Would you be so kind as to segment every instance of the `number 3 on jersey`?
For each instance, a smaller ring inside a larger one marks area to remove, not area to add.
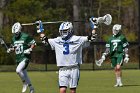
[[[63,54],[65,55],[69,54],[69,44],[68,43],[64,43],[63,45],[64,49]]]

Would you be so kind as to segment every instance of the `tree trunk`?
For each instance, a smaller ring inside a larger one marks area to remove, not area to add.
[[[79,5],[79,0],[73,0],[73,16],[75,21],[78,21],[79,19],[79,8],[80,10]],[[77,22],[74,23],[74,28],[75,34],[78,34],[78,29],[79,31],[78,27],[79,29],[79,23]]]
[[[0,0],[0,28],[4,27],[3,26],[3,21],[4,15],[2,10],[4,7],[6,3],[6,0]]]

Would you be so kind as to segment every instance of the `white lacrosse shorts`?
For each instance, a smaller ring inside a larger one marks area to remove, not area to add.
[[[79,68],[70,68],[66,69],[59,69],[59,87],[68,87],[69,85],[69,88],[76,88],[78,86],[78,82],[80,77],[80,72]]]

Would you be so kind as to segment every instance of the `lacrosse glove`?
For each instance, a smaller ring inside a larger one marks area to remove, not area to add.
[[[32,52],[32,48],[27,48],[29,49],[24,50],[24,54],[30,54]]]
[[[129,59],[129,55],[127,54],[125,54],[124,62],[127,63],[128,63]]]
[[[42,21],[40,20],[35,22],[37,27],[37,33],[40,33],[44,31]]]
[[[9,48],[7,49],[7,53],[9,53],[13,50],[10,48]]]

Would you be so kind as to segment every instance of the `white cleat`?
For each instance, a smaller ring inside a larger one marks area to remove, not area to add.
[[[115,84],[114,87],[119,87],[119,84]]]
[[[22,92],[23,93],[27,90],[28,84],[24,83],[23,85]]]
[[[30,93],[34,93],[34,89],[32,89],[31,88]]]
[[[115,87],[123,87],[123,84],[121,83],[118,84],[118,83],[113,86]]]
[[[123,84],[121,83],[120,82],[119,87],[123,87]]]

